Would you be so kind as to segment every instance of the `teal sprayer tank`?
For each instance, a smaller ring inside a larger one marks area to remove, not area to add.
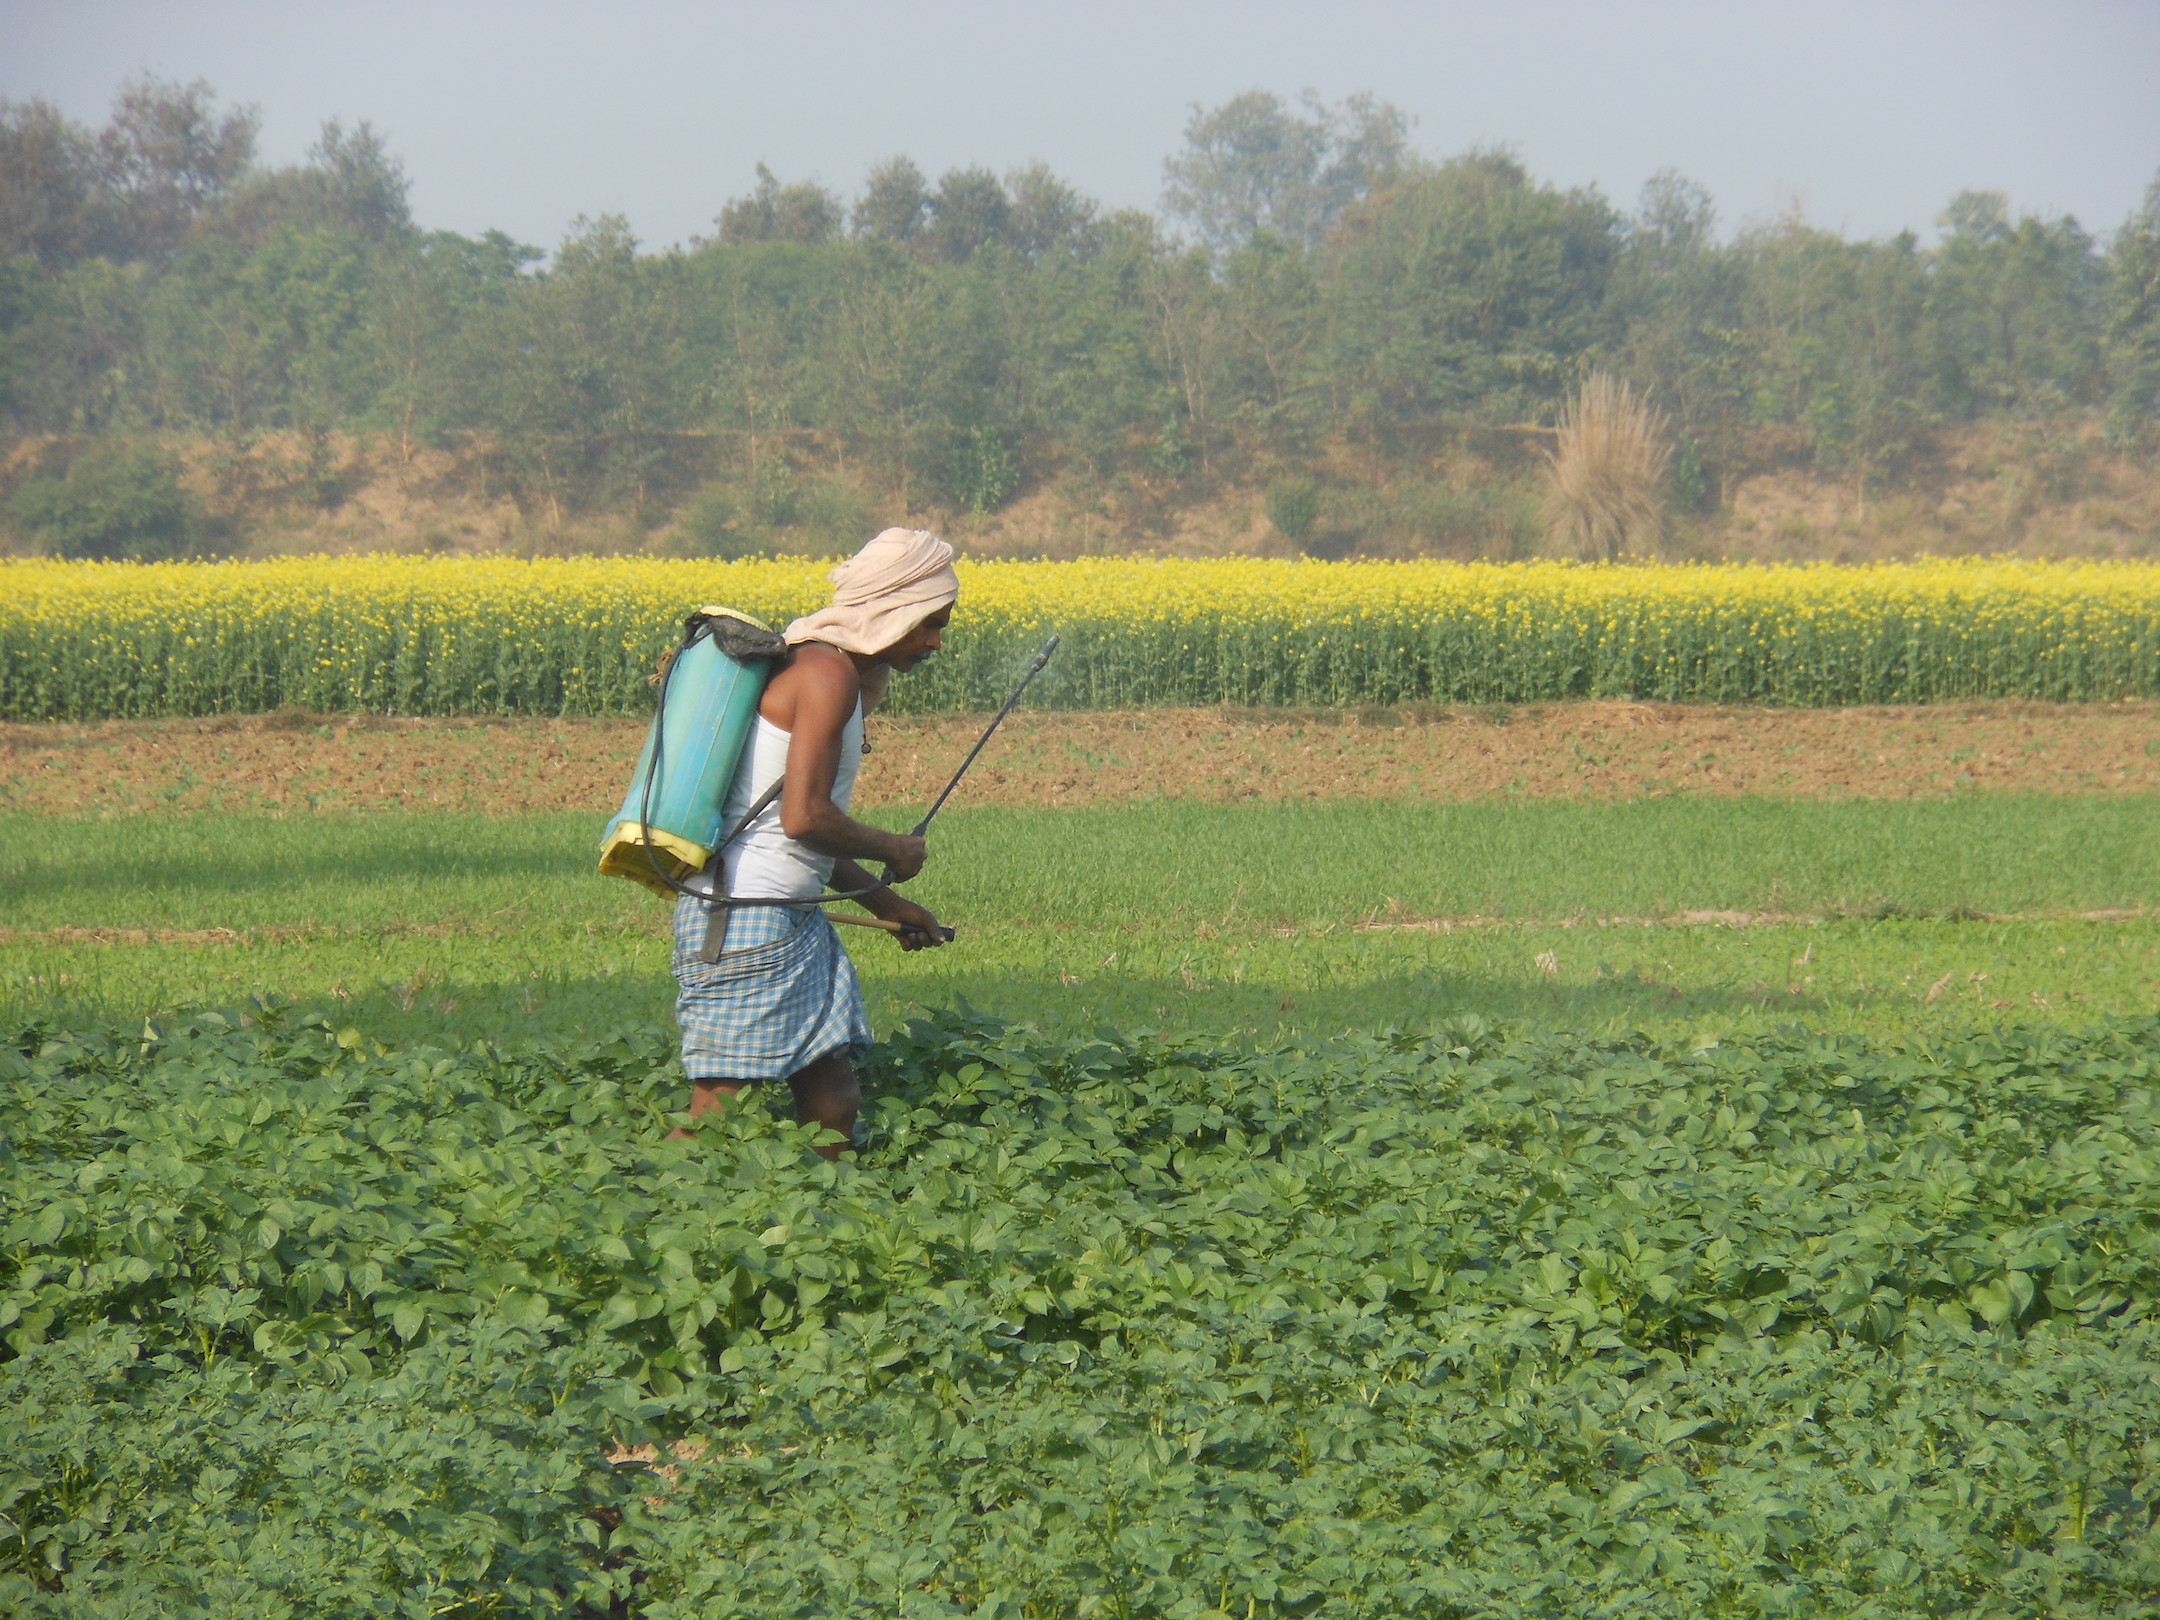
[[[719,839],[726,798],[755,719],[763,688],[786,645],[764,622],[726,607],[706,606],[686,619],[684,639],[662,675],[656,712],[623,804],[602,833],[599,872],[638,882],[664,896],[706,866]]]

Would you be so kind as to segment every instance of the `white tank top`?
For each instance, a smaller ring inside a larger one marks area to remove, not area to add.
[[[780,801],[776,799],[724,852],[729,895],[747,898],[808,898],[824,891],[835,861],[786,836],[782,828]],[[760,714],[739,764],[722,813],[722,832],[732,829],[757,798],[784,773],[792,733],[771,723]],[[863,716],[860,701],[842,731],[840,755],[831,799],[843,811],[848,810],[862,758]],[[713,882],[709,869],[691,878],[687,886],[709,895]]]

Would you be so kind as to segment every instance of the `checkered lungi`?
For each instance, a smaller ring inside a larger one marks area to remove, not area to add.
[[[767,905],[726,911],[725,953],[716,963],[699,960],[711,912],[702,897],[677,899],[672,967],[678,982],[677,1017],[683,1033],[683,1066],[690,1079],[768,1080],[787,1077],[838,1048],[869,1045],[872,1039],[853,965],[820,907]]]

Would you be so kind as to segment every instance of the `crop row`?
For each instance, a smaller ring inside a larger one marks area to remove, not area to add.
[[[41,1030],[0,1048],[0,1427],[0,1607],[12,1614],[535,1614],[618,1604],[651,1620],[800,1614],[1541,1617],[1601,1614],[2132,1615],[2159,1589],[2160,1023],[1892,1046],[1799,1033],[1715,1046],[1499,1033],[1466,1018],[1424,1033],[1272,1048],[1107,1037],[1065,1043],[958,1016],[909,1026],[877,1053],[859,1155],[828,1166],[762,1107],[744,1105],[688,1143],[663,1139],[683,1081],[657,1031],[575,1051],[385,1050],[358,1033],[260,1014],[106,1033]]]
[[[2160,695],[2160,568],[2150,564],[1953,561],[1862,567],[1623,566],[1106,560],[965,563],[960,608],[944,655],[895,687],[894,708],[918,712],[994,705],[1021,659],[1055,630],[1065,647],[1034,695],[1050,707],[1546,701],[1590,696],[1791,705],[1917,702],[1978,696],[2081,701]],[[411,714],[595,714],[640,712],[650,703],[649,673],[692,607],[719,601],[780,622],[825,600],[824,563],[794,560],[700,563],[636,559],[522,560],[308,559],[206,565],[0,564],[0,718],[83,719],[304,709]]]

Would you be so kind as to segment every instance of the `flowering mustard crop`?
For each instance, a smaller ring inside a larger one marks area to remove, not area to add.
[[[1538,701],[1592,696],[1799,705],[1912,702],[1967,697],[2091,700],[2160,695],[2160,568],[2146,563],[1967,560],[1847,567],[1589,567],[1566,564],[1351,563],[1094,559],[1070,562],[962,562],[963,593],[945,653],[894,686],[893,707],[915,712],[994,705],[1025,656],[1055,630],[1064,650],[1030,697],[1056,707]],[[826,563],[795,559],[725,563],[637,559],[473,560],[366,557],[207,564],[0,563],[0,717],[83,719],[305,708],[411,714],[586,714],[642,712],[650,702],[649,672],[696,605],[722,602],[780,623],[827,600]]]

